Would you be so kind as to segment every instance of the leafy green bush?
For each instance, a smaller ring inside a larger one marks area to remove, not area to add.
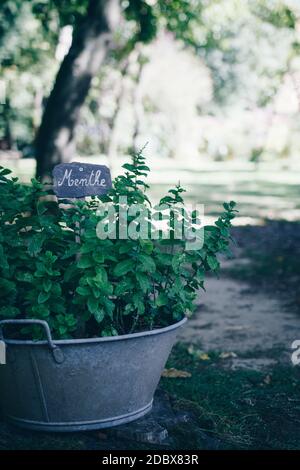
[[[191,250],[184,239],[176,239],[174,221],[180,217],[180,208],[183,202],[182,194],[183,190],[179,185],[162,198],[161,203],[173,210],[170,222],[170,239],[165,239],[161,231],[155,240],[148,238],[122,239],[117,229],[115,239],[98,239],[97,226],[104,216],[99,210],[106,203],[114,208],[120,214],[120,196],[127,198],[126,210],[137,203],[149,213],[151,204],[146,194],[147,185],[144,180],[149,170],[142,155],[133,156],[132,164],[124,164],[125,174],[116,178],[108,194],[67,205],[68,201],[60,201],[59,206],[51,190],[46,190],[41,183],[33,179],[30,186],[21,185],[16,178],[8,178],[10,171],[0,166],[0,318],[31,318],[47,320],[55,338],[74,338],[117,335],[166,326],[181,319],[192,310],[197,290],[204,287],[204,276],[207,271],[218,271],[219,265],[216,254],[228,250],[230,238],[229,230],[236,211],[234,201],[224,205],[225,210],[213,226],[206,226],[204,230],[204,242],[201,248]],[[27,327],[20,332],[39,340],[43,335],[38,327]],[[129,215],[127,224],[134,222],[135,216]]]

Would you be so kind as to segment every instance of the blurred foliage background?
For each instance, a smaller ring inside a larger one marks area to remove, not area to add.
[[[115,173],[131,151],[149,142],[145,152],[153,169],[154,195],[163,186],[179,179],[190,191],[190,199],[207,203],[211,213],[218,202],[231,196],[243,204],[242,216],[246,222],[261,217],[295,219],[299,217],[298,189],[299,175],[298,151],[300,143],[300,3],[296,0],[124,0],[120,2],[121,19],[113,31],[113,39],[97,72],[93,74],[72,137],[74,143],[72,159],[108,163]],[[74,32],[86,17],[89,6],[95,0],[2,0],[0,11],[0,164],[14,168],[26,181],[35,171],[35,141],[48,98],[64,58],[68,56]]]

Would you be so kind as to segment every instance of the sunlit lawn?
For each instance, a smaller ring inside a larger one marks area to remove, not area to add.
[[[214,166],[197,163],[193,169],[190,165],[185,168],[183,163],[155,160],[153,164],[150,160],[150,167],[153,168],[149,178],[150,186],[150,194],[156,202],[172,186],[179,182],[187,189],[186,198],[187,203],[205,204],[205,215],[214,216],[220,212],[223,201],[234,200],[238,203],[239,215],[236,223],[243,225],[248,223],[259,224],[265,218],[273,219],[300,220],[300,193],[299,189],[300,169],[283,169],[270,167],[256,170],[246,165],[244,169],[240,165],[237,169],[232,165],[220,163]],[[1,166],[7,166],[13,169],[15,175],[20,177],[22,181],[28,182],[34,174],[35,162],[31,158],[21,160],[8,160],[0,162]],[[122,163],[117,163],[113,171],[113,176],[119,173]],[[81,160],[98,163],[104,163],[99,158]]]

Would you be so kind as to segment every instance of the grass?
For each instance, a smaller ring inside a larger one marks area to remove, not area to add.
[[[178,448],[201,449],[203,445],[203,437],[199,431],[204,431],[212,438],[219,442],[218,448],[223,449],[300,449],[300,367],[289,367],[278,365],[269,372],[260,372],[252,370],[234,370],[224,369],[220,360],[200,361],[191,356],[184,345],[177,345],[170,359],[168,366],[186,370],[192,374],[190,378],[184,379],[173,379],[163,378],[162,387],[171,394],[179,408],[190,409],[196,416],[193,427],[189,424],[178,428],[175,433]]]

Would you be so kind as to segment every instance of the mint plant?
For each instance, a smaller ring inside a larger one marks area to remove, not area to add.
[[[116,178],[108,194],[83,201],[79,199],[70,206],[69,201],[59,201],[38,181],[33,179],[30,186],[21,185],[17,178],[10,178],[10,171],[0,167],[0,319],[13,318],[33,318],[47,321],[56,339],[93,337],[118,335],[167,326],[192,313],[194,309],[194,302],[199,288],[204,288],[205,274],[210,271],[217,272],[220,267],[217,254],[229,251],[231,222],[236,212],[234,202],[225,203],[223,212],[213,226],[204,227],[202,247],[190,249],[184,238],[177,238],[175,226],[182,216],[183,195],[184,189],[179,185],[172,189],[159,202],[172,211],[168,224],[170,236],[166,239],[162,231],[157,231],[155,239],[151,238],[154,228],[153,222],[148,220],[153,207],[146,193],[148,186],[145,179],[149,171],[142,153],[133,156],[132,162],[123,166],[125,173]],[[147,220],[147,233],[135,238],[123,239],[119,223],[125,210],[129,210],[125,229],[133,226],[138,230],[138,221]],[[97,228],[104,219],[103,206],[113,208],[116,215],[112,228],[115,232],[115,237],[99,238]],[[27,327],[13,334],[39,339],[43,338],[39,327]],[[137,204],[139,205],[139,218],[129,211]],[[193,223],[189,220],[184,220],[188,225]]]

